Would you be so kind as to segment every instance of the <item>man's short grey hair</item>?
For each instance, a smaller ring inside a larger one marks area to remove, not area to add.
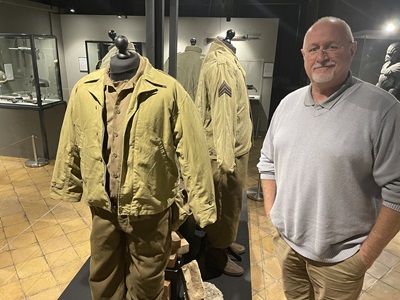
[[[346,32],[347,38],[350,42],[354,42],[354,39],[351,28],[350,27],[345,21],[339,18],[332,16],[326,16],[319,19],[307,30],[306,35],[313,27],[315,25],[323,21],[338,22],[339,22],[344,25]],[[303,48],[304,46],[305,36],[303,42]]]

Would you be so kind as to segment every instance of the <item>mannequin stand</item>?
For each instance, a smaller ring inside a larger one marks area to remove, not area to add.
[[[261,182],[260,175],[258,179],[258,183],[257,187],[251,187],[246,190],[247,196],[250,199],[256,201],[263,201],[263,195],[261,187]]]

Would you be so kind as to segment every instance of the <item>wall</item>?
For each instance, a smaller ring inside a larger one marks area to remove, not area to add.
[[[258,37],[259,39],[244,41],[233,41],[232,44],[236,47],[239,60],[255,60],[269,62],[274,62],[277,36],[278,19],[252,19],[248,18],[234,19],[228,22],[221,18],[179,18],[178,25],[178,52],[182,52],[189,43],[191,38],[195,37],[198,41],[196,45],[202,48],[204,55],[208,50],[209,46],[206,42],[206,38],[213,38],[217,36],[225,37],[227,29],[234,29],[237,37],[247,35],[251,37]],[[146,22],[145,17],[131,17],[119,19],[113,16],[69,15],[61,15],[61,23],[67,71],[67,80],[70,91],[76,82],[87,73],[79,72],[79,64],[78,57],[86,57],[85,40],[110,41],[108,30],[114,30],[119,34],[125,35],[131,41],[146,43]],[[259,129],[267,127],[267,117],[269,112],[272,78],[263,78],[261,104],[264,112],[256,118],[263,119],[260,123],[265,125]],[[168,58],[169,36],[169,18],[165,18],[164,31],[164,61]]]

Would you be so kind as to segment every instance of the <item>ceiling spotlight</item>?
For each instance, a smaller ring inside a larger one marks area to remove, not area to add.
[[[117,18],[120,19],[122,18],[122,15],[117,15]]]
[[[71,8],[70,11],[71,13],[75,13],[75,12],[74,8]]]
[[[387,23],[384,28],[385,31],[388,32],[394,32],[396,29],[396,27],[394,23]]]

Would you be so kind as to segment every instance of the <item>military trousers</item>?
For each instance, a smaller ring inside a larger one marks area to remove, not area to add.
[[[247,175],[249,153],[246,154],[235,159],[236,166],[234,172],[231,174],[222,173],[217,164],[217,160],[211,160],[213,174],[217,212],[217,219],[215,223],[207,226],[204,229],[207,235],[207,240],[211,247],[216,248],[228,248],[236,239],[240,218],[240,214],[242,207],[243,190],[244,188]]]
[[[91,246],[90,272],[89,281],[93,300],[120,300],[124,299],[141,300],[159,300],[163,297],[164,272],[167,265],[171,249],[170,214],[169,209],[155,215],[138,217],[126,216],[118,216],[116,211],[111,212],[98,207],[91,207],[92,217],[92,229],[90,238]]]

